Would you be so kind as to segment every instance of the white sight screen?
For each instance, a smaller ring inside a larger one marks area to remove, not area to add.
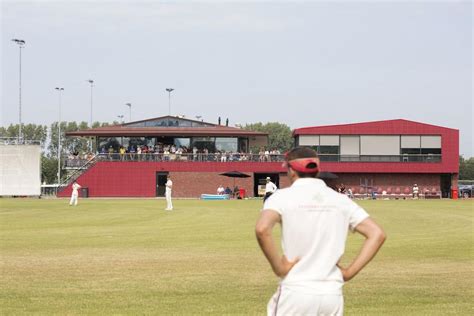
[[[378,136],[372,136],[364,135],[360,136],[361,148],[361,155],[400,155],[400,136],[388,136],[382,135]]]
[[[421,148],[441,148],[441,136],[421,136]]]
[[[25,196],[39,196],[41,193],[41,147],[38,145],[0,145],[0,196],[24,195]]]
[[[402,135],[401,138],[401,147],[404,148],[420,148],[420,137],[419,135],[415,136],[408,136]]]
[[[299,136],[299,145],[302,146],[319,146],[319,135],[303,135]]]
[[[340,154],[343,155],[359,155],[360,151],[359,136],[345,136],[341,135],[340,142],[341,142],[340,147]]]

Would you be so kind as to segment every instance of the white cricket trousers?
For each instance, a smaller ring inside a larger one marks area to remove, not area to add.
[[[71,197],[69,205],[73,205],[74,203],[75,207],[78,203],[78,194],[72,194]]]
[[[280,286],[277,291],[270,300],[267,306],[267,316],[292,315],[307,315],[330,316],[343,316],[343,295],[320,295],[304,293],[293,291],[289,287]]]
[[[171,197],[171,192],[166,192],[165,194],[167,205],[166,210],[173,210],[173,207]]]

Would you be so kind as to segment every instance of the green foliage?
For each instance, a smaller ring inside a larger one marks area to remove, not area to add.
[[[46,125],[28,124],[22,124],[22,129],[23,139],[27,141],[40,141],[44,150],[47,138],[48,134],[48,129]],[[7,128],[3,127],[0,127],[0,137],[11,138],[18,138],[19,132],[19,124],[10,124]]]
[[[291,128],[287,125],[282,123],[276,122],[270,122],[265,124],[258,122],[259,123],[247,124],[243,127],[246,130],[268,133],[269,135],[269,140],[268,149],[277,149],[284,152],[290,149],[293,145],[293,141]],[[255,148],[251,150],[258,152],[258,147],[256,150]]]
[[[45,156],[43,153],[41,160],[41,179],[42,183],[45,182],[48,184],[57,183],[57,177],[58,163],[57,158]]]
[[[261,200],[237,201],[202,201],[174,200],[175,212],[164,212],[165,200],[80,199],[78,207],[68,207],[68,199],[2,199],[0,210],[0,245],[1,261],[0,304],[3,315],[265,315],[267,303],[278,287],[278,281],[258,247],[254,232],[256,218],[261,207]],[[472,201],[448,200],[380,201],[358,201],[387,232],[388,239],[375,258],[360,274],[343,286],[346,315],[472,315],[472,267],[474,263],[472,248]],[[364,239],[359,234],[349,234],[342,265],[347,265],[358,252]]]
[[[473,157],[466,159],[462,156],[460,156],[459,177],[460,180],[474,180],[474,157]]]

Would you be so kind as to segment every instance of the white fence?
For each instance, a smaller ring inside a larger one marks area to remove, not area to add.
[[[41,193],[41,146],[37,145],[6,145],[0,144],[0,196],[39,196]]]

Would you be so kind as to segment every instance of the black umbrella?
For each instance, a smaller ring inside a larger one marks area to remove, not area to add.
[[[320,172],[318,176],[319,179],[336,179],[339,177],[335,174],[330,172]]]
[[[251,177],[251,176],[241,172],[237,171],[228,171],[230,172],[221,173],[220,175],[228,177],[234,178],[233,185],[235,189],[235,178],[246,178]]]

